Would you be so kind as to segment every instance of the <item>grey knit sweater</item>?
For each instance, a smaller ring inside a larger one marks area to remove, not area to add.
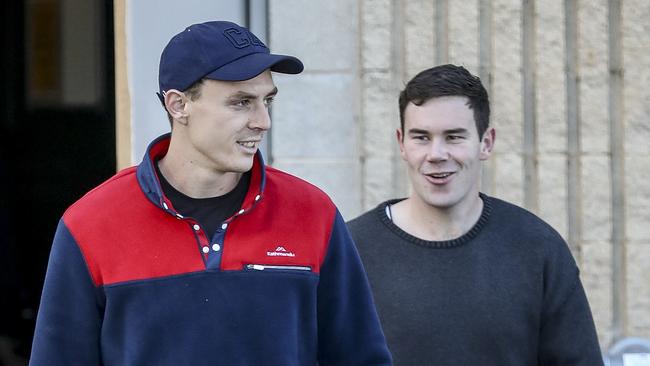
[[[577,266],[566,244],[558,233],[536,216],[519,207],[497,199],[481,195],[485,205],[481,217],[471,230],[455,240],[437,242],[421,240],[401,230],[386,216],[385,207],[400,200],[388,201],[348,223],[368,275],[381,321],[396,366],[412,365],[457,366],[549,366],[553,365],[598,366],[603,364],[590,309],[580,280]]]

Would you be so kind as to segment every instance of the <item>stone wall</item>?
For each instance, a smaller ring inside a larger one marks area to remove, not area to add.
[[[352,0],[334,0],[317,3],[297,0],[269,1],[270,46],[273,52],[297,55],[305,65],[305,70],[299,77],[277,74],[273,76],[280,92],[272,109],[273,124],[271,135],[270,163],[276,167],[293,173],[315,183],[331,195],[342,212],[349,213],[358,212],[362,209],[359,198],[362,190],[359,154],[359,82],[358,78],[359,52],[358,40],[359,24],[358,8]]]
[[[274,51],[295,54],[305,61],[306,71],[302,77],[277,77],[280,95],[273,111],[274,122],[271,153],[273,164],[308,179],[330,194],[348,220],[388,198],[407,195],[408,184],[394,138],[398,124],[397,93],[416,72],[440,63],[461,64],[482,78],[489,91],[497,135],[495,153],[485,165],[482,186],[485,192],[531,209],[551,224],[567,239],[578,262],[604,349],[620,336],[650,337],[650,132],[650,5],[647,0],[610,1],[509,0],[479,1],[419,0],[337,0],[322,2],[279,0],[269,2],[270,44]]]

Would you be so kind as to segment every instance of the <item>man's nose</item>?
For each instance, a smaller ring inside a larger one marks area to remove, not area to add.
[[[447,145],[443,139],[433,139],[429,147],[427,154],[427,159],[430,161],[443,161],[448,159],[449,155],[449,151]]]
[[[256,106],[256,107],[254,112],[249,120],[249,128],[253,129],[268,130],[271,126],[270,111],[267,106],[263,105]]]

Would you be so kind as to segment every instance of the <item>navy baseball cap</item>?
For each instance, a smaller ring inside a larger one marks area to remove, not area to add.
[[[159,70],[159,97],[164,104],[164,94],[167,90],[174,89],[184,91],[196,82],[203,78],[226,81],[241,81],[253,78],[267,69],[277,72],[289,74],[297,74],[303,71],[303,63],[294,56],[271,54],[266,45],[247,29],[231,22],[221,21],[211,21],[203,23],[191,25],[171,39],[161,54]]]

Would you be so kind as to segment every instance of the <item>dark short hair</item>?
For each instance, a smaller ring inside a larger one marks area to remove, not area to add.
[[[197,100],[201,95],[202,86],[205,79],[206,78],[202,78],[188,87],[185,91],[183,91],[186,96],[192,101]],[[173,129],[173,119],[170,113],[166,109],[163,101],[163,107],[165,108],[170,125]]]
[[[464,96],[468,98],[468,106],[473,112],[475,122],[480,140],[488,127],[490,111],[488,94],[479,77],[473,75],[462,66],[447,64],[434,67],[420,72],[408,82],[405,88],[399,95],[400,128],[404,131],[404,112],[409,102],[419,106],[434,98],[446,96]]]

